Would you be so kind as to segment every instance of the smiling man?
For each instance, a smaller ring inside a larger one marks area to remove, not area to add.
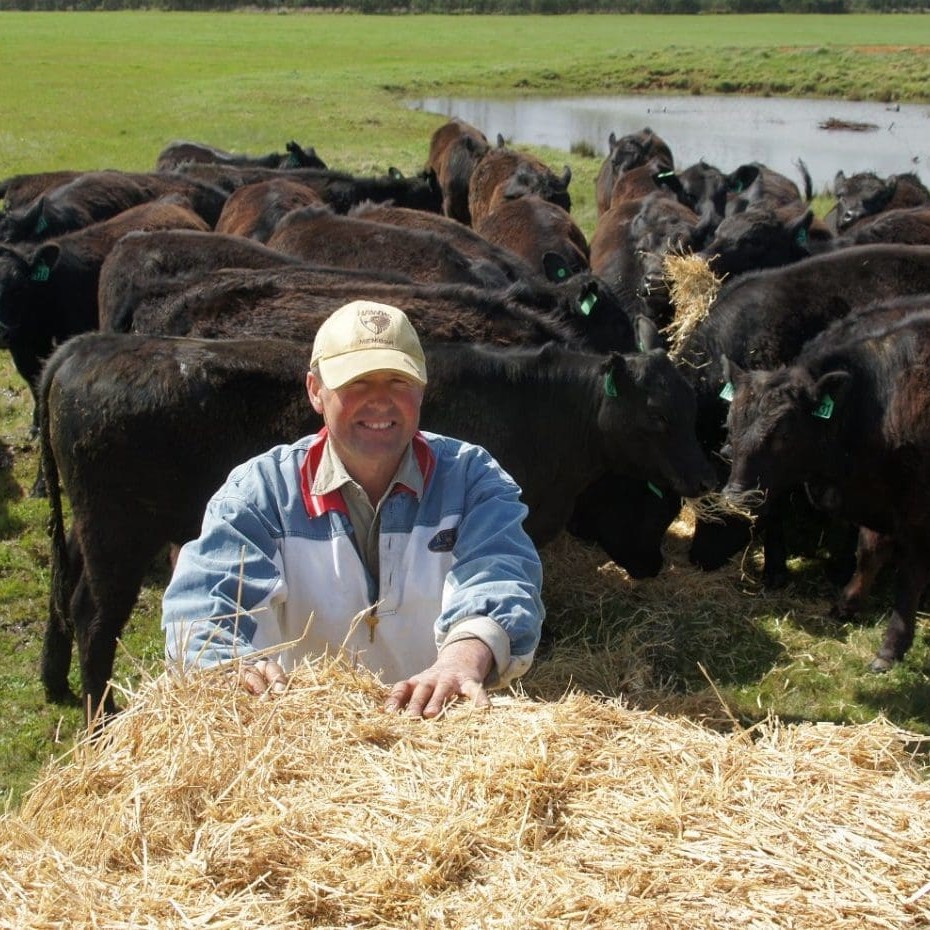
[[[415,330],[400,309],[367,301],[353,301],[338,310],[319,327],[313,346],[306,386],[311,405],[326,424],[318,433],[273,449],[237,467],[208,503],[200,536],[183,547],[162,605],[168,659],[186,666],[208,666],[239,660],[241,686],[253,694],[284,690],[288,672],[306,656],[345,649],[353,660],[377,673],[392,686],[384,709],[433,718],[448,701],[462,696],[487,707],[487,688],[505,686],[530,668],[545,614],[540,595],[542,577],[539,556],[522,526],[527,511],[515,482],[482,447],[419,430],[420,409],[427,378],[425,357]]]

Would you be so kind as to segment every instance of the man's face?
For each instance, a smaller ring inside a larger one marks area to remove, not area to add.
[[[307,389],[313,409],[322,415],[339,458],[354,478],[358,469],[370,469],[374,461],[382,461],[386,468],[395,469],[418,428],[423,389],[419,384],[395,371],[375,371],[334,390],[329,389],[310,372],[307,378]]]

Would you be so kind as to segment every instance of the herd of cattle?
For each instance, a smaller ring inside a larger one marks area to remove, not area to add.
[[[597,221],[589,241],[571,215],[570,176],[454,118],[434,132],[423,172],[366,177],[329,169],[314,151],[289,142],[285,152],[246,158],[189,142],[166,147],[152,172],[76,171],[18,175],[0,182],[0,340],[33,393],[42,462],[33,493],[48,495],[52,516],[52,588],[42,667],[47,698],[66,701],[73,640],[77,639],[84,701],[114,711],[107,687],[118,639],[156,554],[197,534],[205,502],[235,463],[319,427],[302,389],[310,343],[321,319],[349,299],[370,298],[404,308],[424,339],[430,374],[421,425],[486,445],[523,487],[529,510],[527,529],[540,547],[564,530],[595,542],[636,578],[660,572],[662,539],[685,498],[763,490],[755,527],[763,537],[767,584],[787,580],[784,521],[800,487],[822,511],[858,536],[856,567],[836,606],[845,615],[859,607],[881,566],[893,558],[897,573],[893,614],[872,668],[883,671],[902,658],[914,638],[916,609],[930,574],[930,195],[915,174],[835,176],[836,205],[823,220],[813,217],[810,179],[799,161],[804,187],[756,162],[726,172],[706,163],[676,167],[670,146],[648,129],[611,139],[596,182]],[[724,281],[706,316],[670,352],[665,336],[676,312],[667,272],[669,254],[697,254]],[[747,545],[751,524],[735,515],[696,524],[691,561],[711,571]],[[72,505],[70,531],[63,518],[62,493]]]

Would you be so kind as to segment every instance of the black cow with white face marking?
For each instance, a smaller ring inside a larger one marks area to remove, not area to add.
[[[882,178],[873,172],[861,172],[848,176],[842,171],[838,171],[834,180],[834,194],[837,200],[834,211],[837,232],[848,232],[860,222],[888,210],[930,205],[930,192],[915,173],[897,174]]]
[[[233,466],[259,451],[320,427],[303,388],[310,346],[270,340],[183,340],[94,333],[74,339],[51,359],[43,379],[42,449],[53,512],[53,586],[43,660],[43,682],[51,700],[68,699],[67,675],[73,637],[78,640],[83,690],[92,707],[114,711],[112,697],[104,697],[117,643],[151,561],[167,542],[183,542],[195,535],[208,497]],[[495,348],[467,345],[426,345],[430,379],[421,415],[422,427],[483,444],[520,483],[530,512],[525,525],[537,544],[544,545],[566,526],[578,494],[610,473],[658,481],[680,495],[699,495],[714,478],[694,436],[694,397],[687,383],[662,350],[631,354],[594,355],[557,346]],[[61,511],[61,485],[71,500],[73,524],[69,540]]]
[[[725,496],[757,489],[776,497],[805,482],[811,485],[814,498],[830,511],[885,538],[885,545],[860,547],[860,571],[867,579],[875,576],[877,560],[893,558],[897,572],[893,611],[882,644],[870,667],[883,672],[902,659],[914,639],[916,610],[930,577],[930,395],[930,298],[922,298],[903,315],[880,307],[835,324],[809,343],[792,365],[774,370],[745,371],[735,364],[726,364],[735,391],[728,416],[728,442],[732,463]],[[864,592],[861,578],[841,596],[838,610],[845,616],[855,611]]]

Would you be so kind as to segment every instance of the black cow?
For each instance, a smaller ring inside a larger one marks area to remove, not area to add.
[[[752,162],[740,166],[727,176],[727,200],[725,213],[729,215],[740,212],[754,205],[764,205],[776,208],[782,206],[808,204],[813,196],[812,181],[804,161],[798,160],[797,164],[804,180],[804,190],[803,194],[796,184],[784,175],[759,162]]]
[[[318,156],[314,148],[305,149],[295,141],[289,141],[285,147],[285,153],[274,152],[261,156],[251,156],[244,154],[236,154],[201,143],[188,141],[176,141],[165,147],[157,156],[155,171],[171,171],[185,164],[198,163],[214,163],[241,166],[265,167],[275,169],[290,169],[304,167],[326,169],[327,165]]]
[[[655,159],[661,170],[670,171],[674,170],[674,159],[670,148],[664,140],[652,131],[648,126],[643,130],[618,137],[611,131],[608,140],[608,153],[601,165],[595,184],[596,202],[598,217],[609,209],[613,190],[617,179],[626,172],[643,165]]]
[[[847,230],[835,239],[836,246],[893,243],[915,245],[930,245],[930,206],[888,209],[866,217],[850,226]]]
[[[318,193],[323,202],[339,213],[347,213],[353,207],[367,200],[378,202],[390,201],[394,204],[439,213],[442,208],[442,193],[434,176],[423,173],[409,178],[395,168],[390,168],[384,176],[362,176],[332,170],[314,169],[277,169],[247,168],[210,164],[191,164],[178,169],[178,173],[219,187],[229,193],[245,185],[282,178],[286,178],[310,187]]]
[[[445,216],[465,225],[471,225],[472,220],[468,204],[470,179],[476,166],[491,147],[484,133],[461,119],[453,118],[432,133],[425,170],[434,176],[442,193],[442,211]]]
[[[3,211],[21,210],[38,197],[54,188],[70,182],[85,172],[78,170],[57,170],[53,171],[21,174],[8,177],[0,181],[0,196],[3,200]]]
[[[323,205],[323,200],[313,188],[287,178],[276,178],[271,180],[242,186],[229,195],[215,226],[215,232],[252,238],[265,243],[280,220],[292,210],[311,205]]]
[[[568,189],[572,174],[570,167],[566,165],[561,175],[557,174],[540,159],[529,153],[519,152],[504,145],[503,138],[499,137],[497,147],[490,149],[479,161],[472,172],[469,189],[469,209],[472,225],[476,226],[503,201],[534,194],[571,212],[571,199]]]
[[[102,263],[116,242],[130,230],[179,228],[207,231],[206,223],[185,205],[170,198],[140,205],[125,211],[110,219],[41,243],[0,244],[0,340],[10,351],[17,370],[27,383],[35,398],[42,364],[56,346],[75,334],[98,327],[98,282]]]
[[[728,196],[728,178],[721,170],[702,159],[676,172],[677,183],[681,186],[682,193],[678,198],[700,215],[711,214],[715,227],[725,216]]]
[[[350,299],[369,299],[398,306],[408,314],[424,338],[502,344],[537,344],[554,340],[600,351],[631,350],[635,345],[633,325],[596,278],[577,274],[559,285],[516,284],[498,291],[459,285],[400,284],[365,280],[363,271],[325,282],[326,269],[291,268],[267,269],[221,269],[185,283],[158,285],[130,297],[126,305],[107,313],[113,331],[165,335],[182,335],[218,338],[263,336],[300,340],[310,338],[321,320]]]
[[[0,219],[0,239],[10,242],[37,241],[59,236],[111,218],[132,207],[171,195],[183,196],[194,211],[213,229],[228,194],[216,187],[190,178],[166,174],[101,171],[82,173],[71,182],[55,187],[20,210],[5,212]]]
[[[776,208],[764,205],[757,205],[726,217],[718,224],[712,236],[698,255],[706,260],[711,270],[719,277],[741,274],[747,271],[782,266],[804,259],[830,248],[833,240],[832,234],[824,227],[814,225],[814,215],[812,210],[791,205]]]
[[[397,272],[421,283],[455,283],[489,287],[502,287],[508,283],[506,276],[494,263],[472,258],[459,250],[443,236],[429,230],[399,226],[336,213],[327,207],[307,206],[292,211],[281,219],[267,241],[269,247],[319,265],[373,271]]]
[[[43,379],[42,453],[52,502],[53,580],[41,675],[50,700],[66,700],[72,636],[78,639],[83,693],[91,709],[115,710],[111,696],[105,694],[116,644],[152,559],[165,544],[194,537],[207,499],[235,464],[267,447],[318,427],[303,388],[308,347],[273,341],[211,341],[146,338],[95,333],[74,339],[50,360]],[[423,427],[484,444],[520,483],[530,512],[526,528],[540,546],[564,529],[578,493],[610,472],[658,481],[687,496],[700,493],[714,477],[694,438],[694,398],[685,380],[661,350],[631,355],[590,355],[551,345],[535,349],[437,345],[426,347],[430,378],[421,418]],[[70,540],[65,534],[60,483],[70,496],[73,523]]]
[[[893,611],[883,641],[870,668],[884,672],[903,657],[914,638],[916,609],[930,577],[930,416],[930,296],[902,318],[888,322],[882,309],[858,315],[853,325],[844,320],[809,343],[790,366],[771,371],[744,371],[734,364],[727,365],[734,390],[728,421],[729,445],[733,462],[725,496],[757,488],[774,496],[807,481],[815,499],[832,512],[879,535],[860,548],[861,577],[841,598],[837,609],[843,616],[854,612],[880,564],[893,556],[897,571]]]
[[[154,287],[170,286],[220,268],[273,268],[305,265],[300,259],[285,255],[258,242],[233,235],[191,230],[165,230],[126,233],[111,249],[101,266],[98,293],[100,329],[114,329],[113,321],[142,294]]]
[[[834,178],[834,194],[837,201],[834,214],[837,231],[844,232],[866,218],[887,210],[930,205],[930,192],[914,173],[892,175],[883,179],[873,172],[861,172],[848,177],[840,170]]]
[[[717,453],[723,444],[728,405],[719,395],[726,383],[720,360],[725,355],[743,368],[770,369],[793,362],[805,343],[834,321],[847,315],[852,309],[897,295],[930,293],[930,247],[877,245],[851,247],[779,268],[748,272],[724,283],[705,320],[693,330],[676,353],[680,364],[689,372],[698,400],[698,433],[709,456]],[[725,525],[698,523],[690,554],[691,560],[705,569],[717,568],[749,540],[747,524],[729,520]],[[765,533],[765,582],[773,587],[783,583],[786,576],[784,541],[778,532]]]

